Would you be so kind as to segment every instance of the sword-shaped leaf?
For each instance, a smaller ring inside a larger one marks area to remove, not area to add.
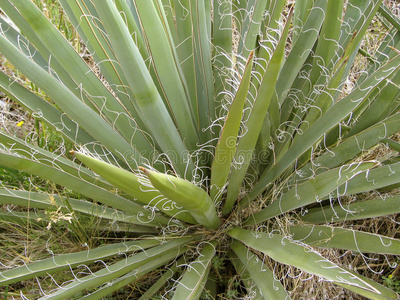
[[[251,299],[258,300],[262,300],[263,298],[252,277],[249,272],[238,258],[234,252],[230,251],[228,254],[231,262],[240,278],[241,281],[246,289],[247,293],[251,298]]]
[[[232,237],[240,241],[254,250],[260,251],[266,255],[279,262],[296,267],[307,272],[326,279],[336,284],[343,285],[362,295],[375,299],[397,299],[397,294],[391,290],[370,280],[365,277],[346,270],[336,265],[323,257],[318,253],[312,250],[310,247],[291,240],[287,237],[274,233],[265,233],[250,231],[239,228],[233,228],[227,232]]]
[[[74,199],[69,197],[65,197],[57,195],[29,191],[11,190],[12,189],[4,190],[6,189],[0,191],[0,204],[12,204],[25,207],[49,210],[53,210],[62,209],[62,212],[67,213],[82,213],[104,219],[122,222],[130,224],[143,225],[143,222],[140,222],[135,215],[130,214],[114,208],[107,207],[81,199]],[[42,216],[38,217],[35,219],[42,218]],[[12,216],[11,212],[8,216]],[[24,217],[23,213],[20,217]]]
[[[347,204],[337,203],[337,204],[313,208],[309,209],[305,215],[300,218],[304,221],[317,224],[320,223],[325,223],[338,222],[350,220],[356,220],[368,218],[373,218],[388,215],[400,213],[400,196],[392,196],[388,197],[354,202]]]
[[[125,242],[114,244],[69,254],[56,255],[50,258],[38,261],[27,265],[0,272],[0,284],[5,285],[43,275],[50,274],[78,266],[81,264],[86,264],[104,259],[124,253],[130,253],[136,251],[143,250],[160,244],[162,242],[155,240],[149,240]]]
[[[1,35],[0,36],[0,46],[2,49],[2,54],[16,67],[27,76],[53,99],[60,109],[66,113],[72,120],[78,123],[94,138],[106,145],[124,160],[121,154],[129,153],[133,159],[131,159],[132,165],[135,165],[143,159],[137,150],[119,134],[115,131],[113,127],[92,109],[84,103],[70,90],[62,83],[39,66]]]
[[[165,264],[177,257],[180,254],[188,248],[180,246],[193,240],[193,238],[185,238],[180,238],[143,251],[128,257],[124,256],[121,260],[82,278],[77,279],[70,283],[62,287],[57,291],[50,295],[42,297],[41,299],[66,299],[77,294],[78,292],[101,286],[105,282],[111,282],[133,271],[138,273],[142,266],[153,261],[161,260]]]
[[[168,215],[173,216],[186,222],[195,223],[195,221],[190,214],[176,207],[174,203],[170,199],[166,199],[160,192],[145,186],[140,181],[140,177],[134,173],[81,153],[71,151],[75,156],[88,167],[119,189],[138,200],[140,202],[147,205],[154,206]]]
[[[285,193],[278,199],[259,212],[250,217],[249,221],[245,224],[249,225],[256,224],[286,212],[321,200],[321,199],[358,174],[375,166],[376,162],[364,162],[366,163],[354,164],[345,166],[327,171],[305,182],[295,186]]]
[[[177,155],[177,159],[171,159],[172,164],[181,176],[191,178],[194,166],[191,160],[185,162],[186,156],[188,152],[178,131],[172,119],[167,110],[136,45],[133,40],[121,16],[112,1],[106,0],[100,2],[96,2],[96,8],[106,30],[113,47],[116,58],[122,63],[120,65],[133,94],[137,104],[143,117],[143,121],[154,139],[165,153],[172,151]]]
[[[92,107],[93,111],[102,116],[117,129],[119,133],[126,140],[134,140],[136,145],[140,145],[145,148],[150,152],[151,149],[149,143],[141,133],[132,135],[132,127],[136,123],[131,116],[129,109],[125,106],[116,98],[112,94],[75,50],[53,25],[47,19],[35,5],[33,2],[22,3],[21,1],[12,1],[24,19],[26,19],[32,29],[40,40],[40,49],[52,54],[45,58],[49,61],[48,69],[54,68],[52,63],[54,59],[56,72],[60,69],[68,73],[69,79],[73,78],[71,85],[67,85],[62,73],[53,78],[61,76],[60,78],[69,91],[74,93],[76,97],[82,98],[87,106]],[[37,85],[42,88],[50,95],[50,93],[43,87],[42,83]],[[64,101],[72,101],[66,94]],[[32,76],[32,79],[38,79],[34,77],[44,77],[44,75]],[[70,112],[68,116],[77,121]],[[69,104],[78,110],[77,104],[73,105]],[[27,70],[27,66],[20,71]],[[65,111],[64,107],[59,106]],[[89,116],[89,112],[85,112]],[[87,131],[91,132],[85,127]]]
[[[188,265],[187,268],[179,282],[177,283],[177,287],[174,293],[173,300],[187,299],[190,300],[198,299],[202,292],[209,272],[211,267],[211,261],[215,254],[215,250],[216,241],[211,243],[206,243],[203,248],[200,252],[199,257]]]
[[[119,290],[130,284],[139,280],[143,276],[157,268],[161,267],[176,257],[185,250],[184,246],[179,252],[175,251],[168,251],[159,256],[160,257],[155,258],[149,262],[142,265],[138,269],[128,273],[125,275],[115,279],[112,282],[112,284],[104,285],[95,291],[86,296],[80,298],[88,300],[92,299],[94,300],[101,299],[105,296],[112,294],[112,292]],[[165,274],[164,279],[170,279],[174,272],[167,272],[173,268],[170,268]]]
[[[174,264],[167,269],[164,273],[151,287],[147,289],[144,293],[139,299],[140,300],[151,300],[154,294],[158,291],[164,286],[166,285],[167,281],[171,279],[178,271],[179,273],[179,266],[180,266],[185,263],[184,258],[184,257],[179,258]]]
[[[272,299],[281,299],[285,300],[290,298],[284,288],[279,281],[275,279],[273,272],[265,265],[261,259],[254,254],[246,247],[241,243],[236,240],[232,242],[231,248],[239,259],[247,271],[248,271],[256,285],[260,293],[265,300]]]
[[[280,71],[282,62],[284,58],[286,42],[289,30],[289,26],[290,22],[288,22],[285,27],[284,31],[281,36],[280,40],[268,65],[260,86],[257,92],[257,95],[248,120],[246,123],[247,131],[245,135],[240,140],[235,155],[235,161],[240,162],[236,168],[231,167],[231,172],[227,194],[227,198],[223,210],[223,214],[226,215],[231,212],[233,206],[236,200],[243,180],[250,164],[251,160],[263,123],[263,121],[266,116],[271,99],[275,92],[275,84]],[[289,15],[289,20],[292,18]]]
[[[175,46],[170,35],[160,1],[136,1],[136,7],[141,24],[145,41],[151,54],[152,62],[164,96],[165,100],[175,122],[186,145],[189,150],[195,150],[199,139],[198,132],[195,127],[192,110],[190,108],[190,100],[186,88],[185,83],[176,53]]]
[[[370,93],[374,92],[378,85],[400,69],[400,56],[397,56],[377,71],[350,94],[334,105],[307,130],[303,133],[301,137],[296,140],[282,157],[272,165],[264,171],[259,180],[246,197],[246,201],[250,201],[256,198],[262,192],[275,180],[284,172],[306,151],[323,138],[326,133],[342,120],[348,116],[353,110],[357,108]]]
[[[376,234],[348,229],[328,226],[312,225],[289,226],[289,232],[293,235],[292,238],[297,241],[303,242],[311,246],[326,248],[335,248],[355,251],[365,253],[375,253],[399,255],[400,253],[400,240]]]
[[[329,151],[314,159],[312,163],[308,163],[299,170],[298,174],[305,178],[309,177],[313,174],[318,174],[328,169],[331,169],[339,166],[344,163],[349,161],[361,153],[372,148],[372,147],[400,130],[400,114],[396,114],[370,127],[363,131],[345,139],[337,146],[329,148]],[[296,179],[301,179],[298,175]]]
[[[7,153],[0,153],[0,164],[4,166],[19,170],[25,171],[49,181],[62,185],[88,197],[89,198],[112,207],[126,212],[133,215],[137,216],[138,220],[148,223],[156,224],[160,221],[160,224],[168,224],[168,219],[158,215],[152,216],[150,212],[146,210],[141,206],[132,201],[117,195],[94,184],[83,180],[76,176],[69,174],[64,171],[54,167],[43,164],[39,162],[15,155]]]
[[[210,189],[211,198],[214,199],[216,195],[221,196],[221,191],[226,183],[227,182],[232,162],[236,149],[239,129],[243,114],[243,109],[247,96],[249,88],[254,53],[251,51],[246,66],[239,88],[231,105],[215,151],[213,162],[211,168],[211,191]]]

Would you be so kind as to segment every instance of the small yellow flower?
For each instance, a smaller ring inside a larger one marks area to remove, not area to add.
[[[20,127],[24,124],[24,121],[21,121],[17,123],[17,126]]]

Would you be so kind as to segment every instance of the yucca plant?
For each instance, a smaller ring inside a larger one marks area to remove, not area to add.
[[[393,192],[400,182],[400,165],[396,157],[399,145],[394,136],[400,129],[399,101],[400,67],[400,22],[380,0],[311,0],[295,1],[273,0],[180,1],[166,0],[60,0],[63,10],[78,33],[87,55],[78,52],[30,0],[1,0],[0,51],[7,62],[35,86],[37,91],[31,90],[5,67],[0,75],[0,87],[8,96],[75,145],[70,157],[69,149],[54,153],[17,137],[4,130],[0,131],[0,163],[4,168],[20,170],[75,192],[76,198],[68,194],[15,189],[3,184],[0,193],[0,203],[14,207],[0,214],[4,222],[45,225],[52,222],[51,216],[71,223],[90,215],[98,218],[103,229],[117,234],[125,240],[67,254],[51,255],[46,259],[12,267],[3,261],[0,284],[12,288],[16,283],[33,278],[42,279],[65,270],[72,274],[68,282],[58,282],[54,290],[42,292],[42,299],[65,299],[72,297],[99,299],[133,283],[143,288],[137,290],[137,298],[206,299],[226,298],[271,299],[298,298],[313,292],[294,290],[295,278],[316,278],[373,299],[397,299],[395,292],[359,273],[341,261],[343,256],[360,253],[367,267],[369,254],[400,255],[400,240],[364,230],[355,230],[358,220],[400,213],[400,197]],[[384,32],[374,52],[368,53],[362,46],[373,19]],[[381,144],[394,150],[379,156],[370,154]],[[335,259],[330,261],[329,251],[336,253]],[[28,208],[16,210],[15,205]]]

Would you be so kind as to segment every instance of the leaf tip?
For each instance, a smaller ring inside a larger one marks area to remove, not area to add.
[[[139,166],[139,170],[146,174],[150,173],[149,172],[149,170],[141,166]]]

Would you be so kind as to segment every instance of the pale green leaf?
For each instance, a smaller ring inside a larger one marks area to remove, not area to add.
[[[104,246],[93,249],[89,249],[75,253],[56,255],[50,258],[39,261],[20,267],[9,270],[3,271],[0,274],[0,282],[2,285],[6,285],[39,276],[61,271],[78,266],[81,264],[87,264],[123,253],[128,253],[146,249],[160,244],[160,241],[154,239],[152,240],[148,240],[118,243]]]
[[[260,293],[265,300],[272,299],[291,299],[287,293],[284,288],[281,284],[275,277],[272,271],[264,264],[262,260],[250,251],[241,243],[237,241],[233,241],[231,247],[231,248],[240,260],[244,267],[248,271],[256,285]]]
[[[107,266],[107,268],[102,268],[101,270],[74,281],[62,287],[57,291],[47,296],[43,297],[39,299],[66,299],[69,297],[73,296],[79,292],[88,289],[100,286],[105,282],[110,282],[111,285],[113,281],[133,271],[137,273],[142,266],[153,261],[161,262],[157,259],[161,259],[163,263],[167,263],[172,260],[183,251],[186,250],[186,247],[179,247],[182,245],[193,239],[189,238],[179,238],[175,240],[167,242],[159,246],[154,247],[128,257],[124,256],[123,255],[122,260]],[[131,276],[130,279],[134,279]]]
[[[344,140],[338,145],[331,147],[323,154],[313,160],[313,163],[309,163],[302,167],[298,172],[299,176],[297,176],[298,179],[307,178],[313,174],[318,174],[325,171],[339,166],[345,162],[349,161],[358,155],[368,150],[383,140],[392,135],[400,130],[400,114],[396,114],[374,125],[367,129]]]
[[[133,215],[137,216],[138,220],[149,225],[160,222],[168,225],[169,220],[158,215],[152,217],[150,212],[134,202],[124,198],[84,180],[78,177],[74,176],[56,168],[46,165],[36,161],[10,154],[4,153],[0,153],[0,164],[11,168],[24,171],[64,186],[84,195],[91,199],[121,210]]]
[[[289,232],[293,235],[292,238],[297,241],[303,242],[311,246],[326,248],[333,248],[349,250],[364,253],[375,253],[399,255],[400,253],[400,240],[376,234],[348,229],[328,226],[310,225],[289,226]]]
[[[247,293],[246,297],[247,296],[250,297],[255,300],[260,300],[264,299],[261,294],[259,289],[257,288],[255,283],[252,277],[249,272],[241,262],[237,256],[233,251],[229,251],[228,254],[231,262],[240,278],[241,281],[246,289]]]
[[[80,299],[91,299],[95,300],[100,299],[105,296],[109,295],[113,292],[119,290],[124,287],[133,282],[137,282],[139,278],[143,277],[145,275],[151,271],[159,267],[165,266],[169,262],[176,257],[185,250],[184,246],[178,253],[175,251],[171,251],[164,253],[158,257],[155,258],[149,262],[142,265],[138,269],[128,273],[125,275],[120,277],[113,280],[110,284],[104,285],[95,291],[86,296],[85,296]],[[166,271],[165,275],[163,279],[170,279],[171,275],[173,275],[173,272]]]
[[[203,249],[201,250],[197,259],[189,264],[181,279],[177,283],[177,287],[174,293],[173,299],[179,300],[182,299],[194,300],[199,298],[203,290],[204,286],[206,280],[211,267],[211,261],[215,254],[215,248],[216,242],[210,243],[205,243]]]
[[[199,141],[198,132],[195,127],[193,120],[192,112],[189,106],[191,102],[187,93],[182,75],[181,70],[172,39],[170,36],[164,19],[162,9],[157,1],[155,6],[152,1],[136,1],[136,7],[143,31],[144,38],[152,58],[152,62],[163,93],[174,120],[186,145],[189,150],[194,150]]]
[[[140,221],[138,221],[136,216],[125,213],[122,211],[107,207],[102,206],[82,199],[67,198],[59,195],[49,194],[29,191],[11,190],[0,190],[0,203],[5,204],[12,204],[29,208],[35,208],[47,210],[56,210],[61,209],[65,213],[84,213],[88,215],[95,216],[99,218],[111,220],[112,222],[117,221],[143,225]]]
[[[300,136],[296,140],[281,158],[268,168],[264,172],[257,183],[246,197],[246,200],[253,200],[294,163],[302,154],[313,146],[317,142],[321,140],[326,133],[347,116],[356,108],[360,105],[365,97],[372,93],[376,87],[380,83],[400,68],[400,55],[378,70],[369,78],[350,94],[334,105],[309,128]]]
[[[112,126],[103,119],[93,110],[79,99],[64,85],[49,73],[44,70],[21,52],[0,34],[0,45],[2,52],[12,64],[26,75],[32,78],[33,82],[39,86],[44,91],[54,100],[61,110],[65,112],[71,119],[80,124],[93,138],[97,139],[114,151],[117,155],[126,154],[130,154],[134,158],[129,160],[134,166],[138,162],[142,161],[141,155],[121,136],[112,128]]]
[[[253,58],[253,52],[251,52],[247,62],[245,70],[239,88],[231,105],[214,154],[214,159],[211,168],[211,198],[214,199],[217,194],[220,193],[227,181],[229,174],[232,162],[236,149],[238,135],[243,113],[243,109],[249,88]]]
[[[235,155],[235,161],[239,164],[236,166],[231,168],[231,174],[228,187],[227,198],[223,210],[223,214],[226,215],[231,211],[234,204],[237,199],[237,196],[249,165],[263,124],[262,120],[265,118],[271,100],[275,92],[275,83],[278,77],[284,55],[286,41],[289,29],[289,23],[287,23],[276,49],[269,63],[263,78],[248,120],[246,123],[247,132],[240,140]]]
[[[185,263],[184,258],[184,257],[179,258],[174,264],[167,269],[164,273],[151,287],[147,289],[139,299],[140,300],[146,300],[151,299],[155,293],[161,289],[167,282],[169,280],[179,271],[179,266],[180,266]]]
[[[397,294],[391,290],[355,273],[346,270],[336,265],[323,257],[318,253],[314,251],[309,247],[294,241],[277,233],[265,233],[250,231],[239,228],[233,228],[227,232],[232,237],[242,242],[249,247],[262,252],[266,255],[279,262],[299,268],[307,272],[324,278],[331,281],[336,284],[345,285],[352,289],[358,293],[376,299],[397,299]]]
[[[344,183],[348,182],[352,178],[358,175],[362,176],[360,173],[377,165],[373,162],[364,162],[366,163],[354,164],[345,166],[327,171],[298,185],[294,186],[275,201],[259,212],[250,217],[249,221],[244,224],[250,225],[256,224],[291,210],[319,201],[324,197],[336,189]]]
[[[96,2],[96,8],[111,41],[115,55],[119,61],[124,62],[121,66],[123,72],[131,89],[137,104],[143,117],[143,121],[155,140],[163,151],[167,153],[172,150],[178,157],[171,157],[171,163],[179,174],[191,178],[194,167],[190,160],[186,163],[187,156],[188,152],[168,112],[144,62],[126,26],[117,9],[111,0]]]
[[[347,204],[339,202],[331,206],[331,205],[321,207],[309,208],[302,218],[303,221],[313,223],[326,223],[337,222],[379,217],[394,214],[400,213],[400,196],[390,196],[386,197],[362,201],[351,202]]]
[[[73,152],[76,157],[88,167],[119,189],[138,200],[141,203],[156,207],[168,215],[172,216],[190,223],[195,223],[195,221],[190,214],[176,207],[172,201],[168,199],[165,199],[161,193],[153,189],[146,187],[140,180],[141,178],[136,174],[131,171],[128,171],[116,166],[78,152]]]

